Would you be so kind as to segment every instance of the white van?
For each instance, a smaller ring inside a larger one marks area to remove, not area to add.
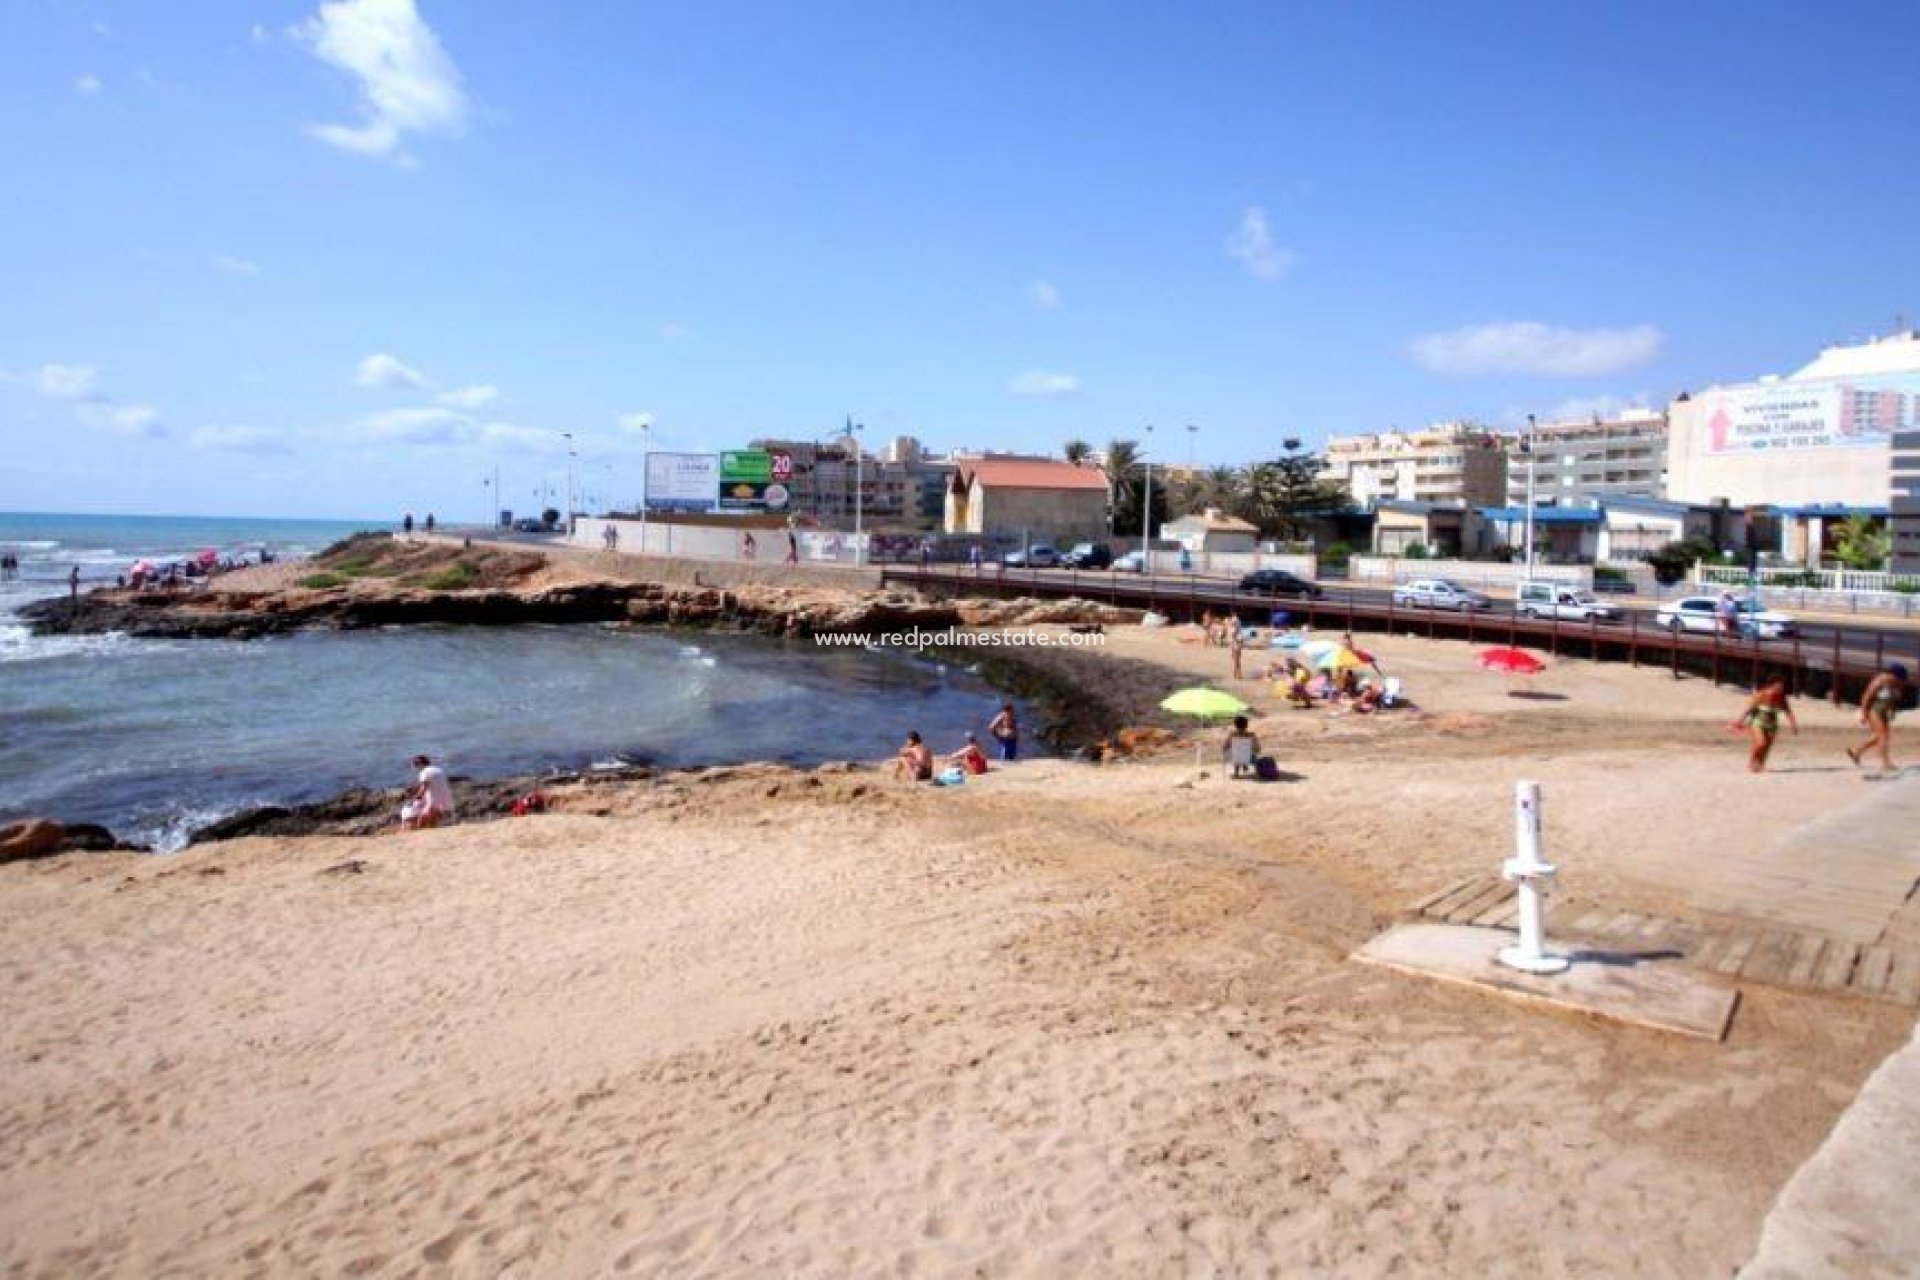
[[[1534,618],[1552,618],[1575,621],[1619,621],[1624,612],[1616,605],[1600,601],[1585,589],[1560,583],[1530,581],[1518,584],[1515,599],[1515,610],[1520,616]]]

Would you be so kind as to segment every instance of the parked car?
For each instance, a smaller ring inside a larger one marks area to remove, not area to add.
[[[1060,565],[1067,568],[1084,569],[1096,569],[1109,568],[1113,563],[1113,557],[1110,549],[1104,544],[1089,542],[1083,542],[1074,546],[1060,558]]]
[[[1538,618],[1552,618],[1575,621],[1618,621],[1624,616],[1620,606],[1598,600],[1588,590],[1559,583],[1530,581],[1519,584],[1515,598],[1515,612],[1523,617]]]
[[[1321,587],[1287,571],[1274,569],[1262,569],[1247,574],[1238,583],[1238,591],[1269,596],[1319,598],[1325,595]]]
[[[1039,568],[1053,568],[1059,566],[1060,558],[1058,551],[1054,547],[1043,545],[1034,545],[1021,550],[1017,550],[1007,553],[1003,558],[1003,563],[1010,567]]]
[[[1683,597],[1660,607],[1656,614],[1656,623],[1676,633],[1687,631],[1712,633],[1720,629],[1719,598],[1715,596]],[[1762,608],[1753,600],[1739,600],[1737,626],[1739,635],[1770,639],[1798,635],[1797,622],[1788,615]]]
[[[1396,605],[1463,611],[1487,609],[1491,607],[1490,598],[1446,579],[1420,579],[1411,581],[1395,589],[1391,595]]]
[[[542,533],[551,531],[550,527],[541,520],[534,518],[520,518],[513,522],[512,529],[517,532],[530,533]]]
[[[1128,552],[1113,560],[1111,568],[1117,572],[1144,573],[1146,569],[1146,554],[1142,551],[1137,550]]]

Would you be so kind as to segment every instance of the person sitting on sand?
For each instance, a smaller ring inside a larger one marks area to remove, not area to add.
[[[897,754],[894,764],[895,777],[904,781],[922,782],[931,780],[934,772],[934,758],[918,731],[909,731],[905,743]]]
[[[1259,757],[1261,751],[1259,739],[1250,729],[1248,718],[1242,715],[1234,717],[1233,728],[1222,742],[1221,755],[1223,765],[1231,764],[1231,776],[1240,777],[1252,771],[1254,767],[1251,762]],[[1243,757],[1244,763],[1235,761],[1235,746],[1242,743],[1246,744]]]
[[[1780,676],[1765,683],[1748,701],[1741,717],[1728,727],[1734,731],[1744,726],[1750,731],[1752,743],[1748,767],[1751,772],[1763,772],[1778,733],[1780,719],[1783,715],[1797,736],[1799,729],[1787,696],[1787,681]]]
[[[941,758],[947,763],[958,765],[970,774],[981,775],[989,771],[989,762],[975,735],[969,732],[965,737],[965,744],[959,749]]]
[[[1287,684],[1286,696],[1290,705],[1302,709],[1310,709],[1314,703],[1311,687],[1313,680],[1313,672],[1299,661],[1290,659],[1287,664],[1286,672]]]
[[[417,755],[412,762],[419,771],[416,782],[409,790],[401,811],[401,827],[408,830],[436,827],[453,816],[454,800],[446,773],[425,755]]]
[[[1368,714],[1378,710],[1384,693],[1384,685],[1376,681],[1368,681],[1361,686],[1360,691],[1352,706],[1353,711],[1360,714]]]

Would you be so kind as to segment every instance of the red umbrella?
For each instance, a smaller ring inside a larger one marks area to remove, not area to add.
[[[217,563],[219,559],[219,553],[213,549],[209,548],[200,552],[196,558],[197,563],[204,567],[209,567]]]
[[[1546,664],[1527,652],[1514,648],[1493,648],[1482,652],[1477,659],[1483,668],[1508,674],[1535,675],[1545,670]]]

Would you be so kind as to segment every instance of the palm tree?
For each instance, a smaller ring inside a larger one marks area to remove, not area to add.
[[[1063,447],[1063,456],[1068,463],[1077,466],[1091,465],[1093,454],[1092,446],[1085,441],[1076,438],[1068,440]]]

